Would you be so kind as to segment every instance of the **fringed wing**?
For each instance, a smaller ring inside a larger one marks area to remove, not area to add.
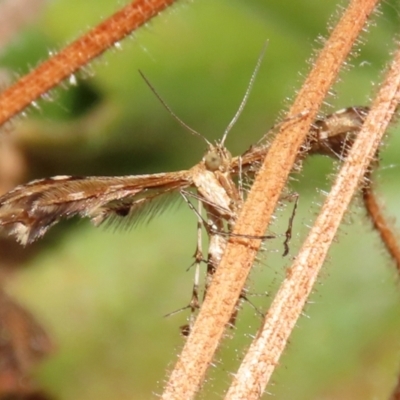
[[[146,223],[163,212],[177,200],[183,198],[179,194],[178,190],[166,190],[161,192],[156,190],[146,190],[141,194],[131,197],[127,197],[123,199],[110,202],[103,211],[101,216],[95,222],[96,225],[106,225],[107,227],[124,228],[133,228],[139,223]]]
[[[309,154],[320,154],[329,156],[337,159],[342,160],[346,157],[349,150],[352,146],[369,112],[369,107],[361,106],[355,106],[342,109],[323,118],[317,120],[312,124],[304,149]]]
[[[299,153],[299,158],[309,155],[318,154],[325,155],[342,160],[346,156],[348,151],[352,145],[369,111],[369,107],[361,106],[353,106],[328,115],[323,118],[315,120],[310,129],[306,142],[302,147]],[[259,164],[265,157],[269,149],[269,144],[262,143],[259,145],[250,147],[242,156],[233,158],[231,165],[231,174],[237,174],[244,172],[257,172],[259,168]]]
[[[82,177],[58,176],[51,178],[33,181],[25,185],[20,186],[0,197],[0,227],[9,234],[14,236],[23,245],[29,244],[44,235],[49,228],[64,218],[70,218],[74,216],[87,217],[96,225],[114,217],[128,217],[131,221],[141,216],[140,210],[143,209],[148,218],[152,212],[160,210],[156,207],[150,208],[149,204],[155,204],[161,195],[181,190],[193,184],[190,175],[186,170],[181,172],[117,177]]]

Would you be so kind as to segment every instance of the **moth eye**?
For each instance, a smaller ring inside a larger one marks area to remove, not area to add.
[[[211,171],[215,171],[220,167],[222,163],[222,159],[220,155],[218,153],[214,152],[209,152],[205,157],[205,165],[207,169]]]

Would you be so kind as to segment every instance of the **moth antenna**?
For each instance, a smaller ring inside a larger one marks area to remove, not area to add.
[[[206,142],[208,146],[211,146],[211,144],[205,137],[195,130],[188,125],[177,116],[171,108],[163,99],[159,93],[157,92],[155,88],[146,77],[141,70],[137,70],[147,85],[164,107],[169,113],[178,123],[192,134],[200,137]]]
[[[221,142],[221,146],[223,146],[227,136],[230,131],[237,121],[241,114],[247,102],[254,83],[259,70],[267,48],[269,42],[266,41],[258,58],[256,65],[252,74],[244,96],[237,111],[224,132]]]

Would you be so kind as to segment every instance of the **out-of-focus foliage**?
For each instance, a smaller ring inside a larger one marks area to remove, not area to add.
[[[270,42],[247,107],[226,142],[234,154],[240,154],[261,137],[276,121],[282,118],[307,72],[323,39],[340,15],[337,1],[247,0],[181,1],[48,95],[51,101],[38,101],[39,111],[32,107],[13,126],[29,166],[27,179],[58,174],[138,174],[189,168],[200,160],[205,147],[204,142],[184,131],[162,106],[137,73],[142,70],[168,104],[188,124],[211,140],[219,138],[239,105],[264,42]],[[14,276],[9,289],[36,314],[58,344],[57,353],[37,370],[38,381],[61,399],[147,399],[162,391],[166,370],[170,369],[183,342],[177,327],[185,322],[186,312],[164,319],[162,315],[189,304],[193,271],[186,271],[191,264],[196,241],[196,217],[182,203],[177,211],[171,209],[151,223],[131,231],[100,231],[78,220],[52,230],[37,247],[36,255]],[[292,339],[270,391],[279,399],[351,399],[386,398],[395,379],[400,359],[398,349],[400,306],[396,272],[365,217],[359,202],[355,201],[322,273],[320,282]],[[11,75],[21,75],[122,6],[121,2],[100,0],[73,1],[59,0],[49,2],[36,22],[22,31],[0,54],[0,66],[9,70]],[[328,159],[308,160],[302,173],[296,175],[289,189],[300,192],[300,210],[296,216],[291,256],[281,259],[283,238],[265,243],[265,252],[249,283],[250,291],[268,295],[254,298],[254,303],[266,308],[317,212],[336,169]],[[328,113],[345,106],[368,104],[381,78],[383,67],[388,63],[400,17],[396,1],[386,2],[364,35],[325,108]],[[234,339],[226,341],[218,356],[221,362],[212,372],[204,399],[220,398],[246,347],[260,320],[246,303]],[[375,178],[388,215],[399,216],[397,183],[400,167],[398,156],[400,143],[395,128],[382,153],[382,164]],[[278,214],[273,231],[279,234],[285,231],[292,204]]]

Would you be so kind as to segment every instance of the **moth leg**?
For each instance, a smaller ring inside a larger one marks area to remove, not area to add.
[[[244,202],[244,198],[243,179],[243,169],[242,158],[243,157],[239,156],[238,161],[238,188],[239,196],[241,200],[242,204]]]
[[[295,192],[281,198],[283,200],[294,201],[294,204],[291,216],[290,216],[287,229],[285,233],[284,249],[283,256],[284,257],[288,254],[290,250],[289,248],[289,244],[292,237],[292,233],[293,225],[294,220],[297,209],[299,198],[299,194]]]
[[[244,288],[240,296],[240,300],[249,304],[253,309],[259,317],[263,318],[266,315],[261,311],[260,311],[258,307],[250,300],[250,297],[264,297],[268,295],[268,292],[262,293],[253,293],[249,292],[246,288]]]
[[[180,327],[181,334],[186,337],[190,334],[193,325],[196,317],[196,313],[200,307],[199,293],[200,281],[200,266],[202,262],[204,262],[203,252],[202,233],[202,229],[205,223],[205,222],[202,216],[202,203],[199,199],[198,204],[198,209],[195,208],[186,195],[186,193],[182,191],[181,194],[185,201],[188,205],[190,209],[194,211],[197,217],[197,242],[195,251],[193,256],[195,261],[191,264],[195,266],[195,272],[191,299],[189,305],[183,309],[190,308],[191,312],[189,319],[189,323],[184,325]]]
[[[192,296],[189,305],[191,312],[189,323],[189,331],[190,331],[194,323],[196,311],[200,308],[199,295],[200,269],[200,265],[204,260],[203,256],[202,237],[202,233],[203,221],[201,217],[202,209],[202,205],[201,201],[198,201],[197,220],[197,242],[196,249],[194,254],[194,258],[195,272],[193,285],[192,292]]]

